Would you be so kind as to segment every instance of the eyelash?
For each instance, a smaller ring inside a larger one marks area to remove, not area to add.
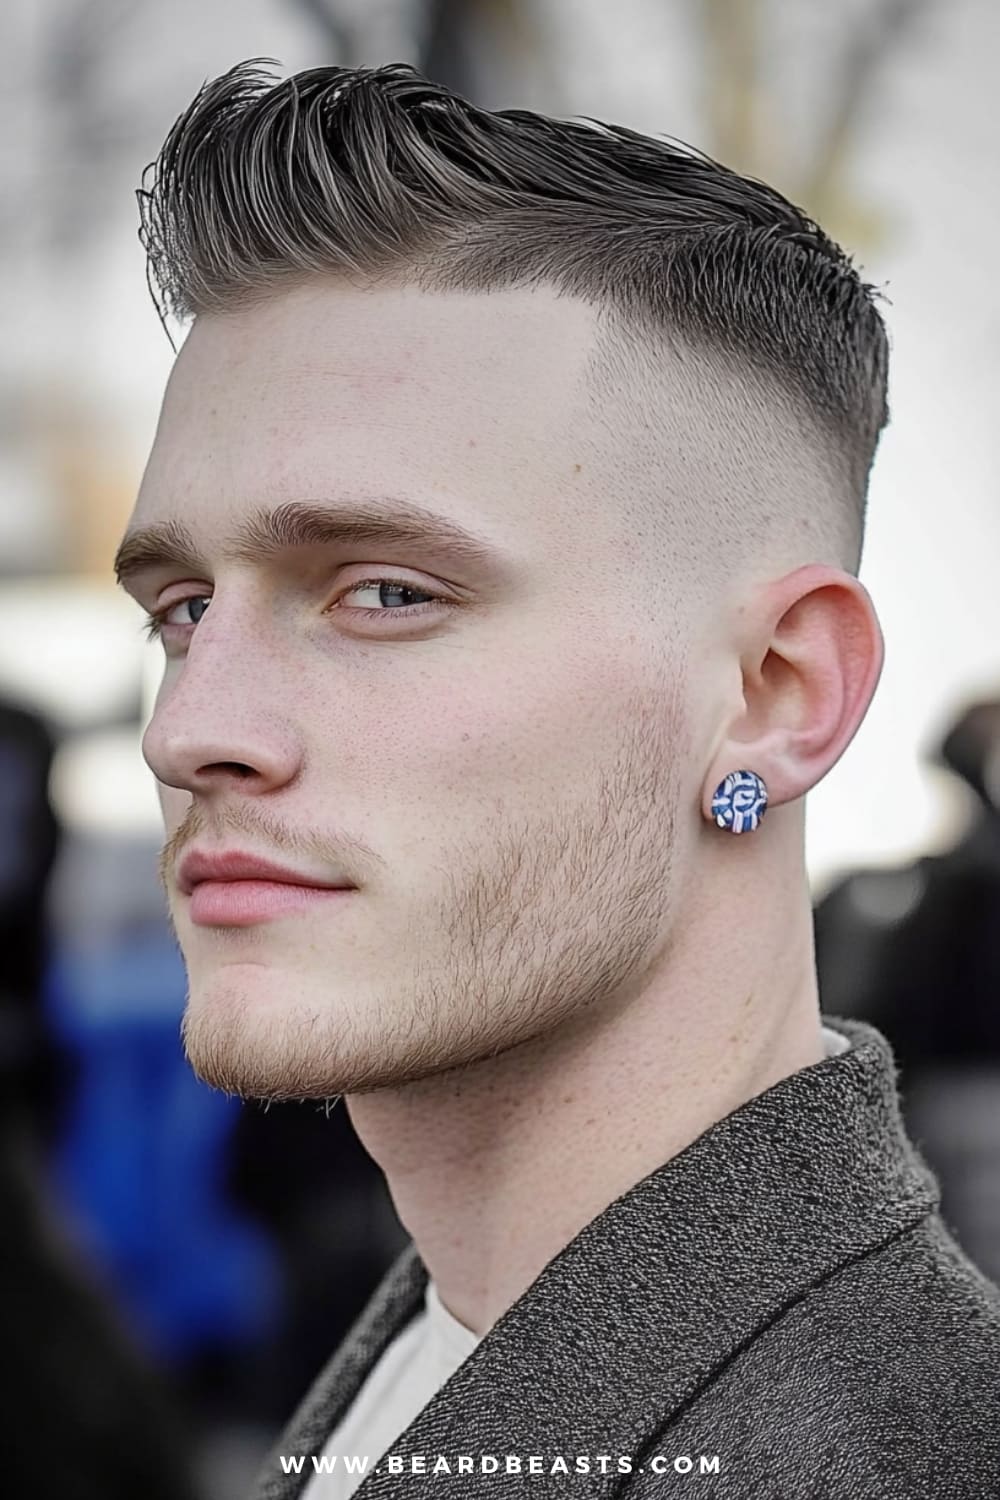
[[[349,612],[367,618],[403,613],[412,617],[434,607],[439,603],[448,604],[448,600],[428,590],[420,589],[411,582],[386,575],[378,576],[358,581],[345,590],[340,599],[356,591],[381,584],[428,596],[432,603],[392,610],[386,609],[356,609]],[[194,599],[211,596],[192,595],[173,600],[169,605],[158,611],[147,613],[143,628],[148,640],[155,640],[161,636],[166,616],[177,607]]]

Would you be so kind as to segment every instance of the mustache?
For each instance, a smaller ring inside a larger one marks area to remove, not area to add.
[[[212,844],[226,844],[242,840],[267,857],[293,865],[300,863],[322,867],[350,869],[351,862],[374,863],[376,858],[371,849],[343,831],[337,831],[325,838],[313,828],[301,832],[247,802],[233,803],[215,814],[193,801],[178,825],[167,837],[158,856],[158,874],[161,885],[169,896],[172,875],[187,849],[201,838]]]

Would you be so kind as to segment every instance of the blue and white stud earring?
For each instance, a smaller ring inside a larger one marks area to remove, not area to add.
[[[728,774],[717,788],[712,801],[711,810],[717,825],[737,834],[757,829],[766,811],[768,798],[766,786],[762,778],[751,770],[741,770]]]

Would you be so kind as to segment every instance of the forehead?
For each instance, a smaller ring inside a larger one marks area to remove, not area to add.
[[[252,308],[198,317],[176,360],[137,509],[139,518],[176,512],[187,501],[209,500],[219,512],[242,512],[251,501],[296,499],[324,488],[417,492],[502,502],[505,510],[573,472],[575,431],[588,401],[588,366],[595,343],[595,315],[590,306],[544,288],[483,294],[423,292],[412,288],[358,289],[318,282],[280,294]]]

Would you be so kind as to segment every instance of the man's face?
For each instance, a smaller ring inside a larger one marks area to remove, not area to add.
[[[661,640],[670,623],[669,578],[650,589],[649,561],[610,496],[614,455],[603,475],[590,439],[584,373],[595,333],[591,310],[545,290],[477,296],[390,289],[363,292],[325,283],[285,292],[258,308],[198,319],[178,357],[130,530],[173,522],[188,529],[200,561],[147,566],[127,584],[146,610],[167,610],[164,674],[142,750],[158,781],[167,837],[160,868],[190,983],[183,1037],[192,1066],[210,1084],[250,1097],[326,1097],[406,1082],[476,1061],[627,1002],[662,960],[699,815],[700,788],[686,746],[683,648]],[[376,502],[391,513],[407,502],[477,535],[484,555],[467,557],[443,541],[319,538],[252,558],[233,547],[251,513],[301,505],[334,507],[345,517]],[[231,925],[183,890],[179,866],[190,850],[241,850],[353,890]]]

